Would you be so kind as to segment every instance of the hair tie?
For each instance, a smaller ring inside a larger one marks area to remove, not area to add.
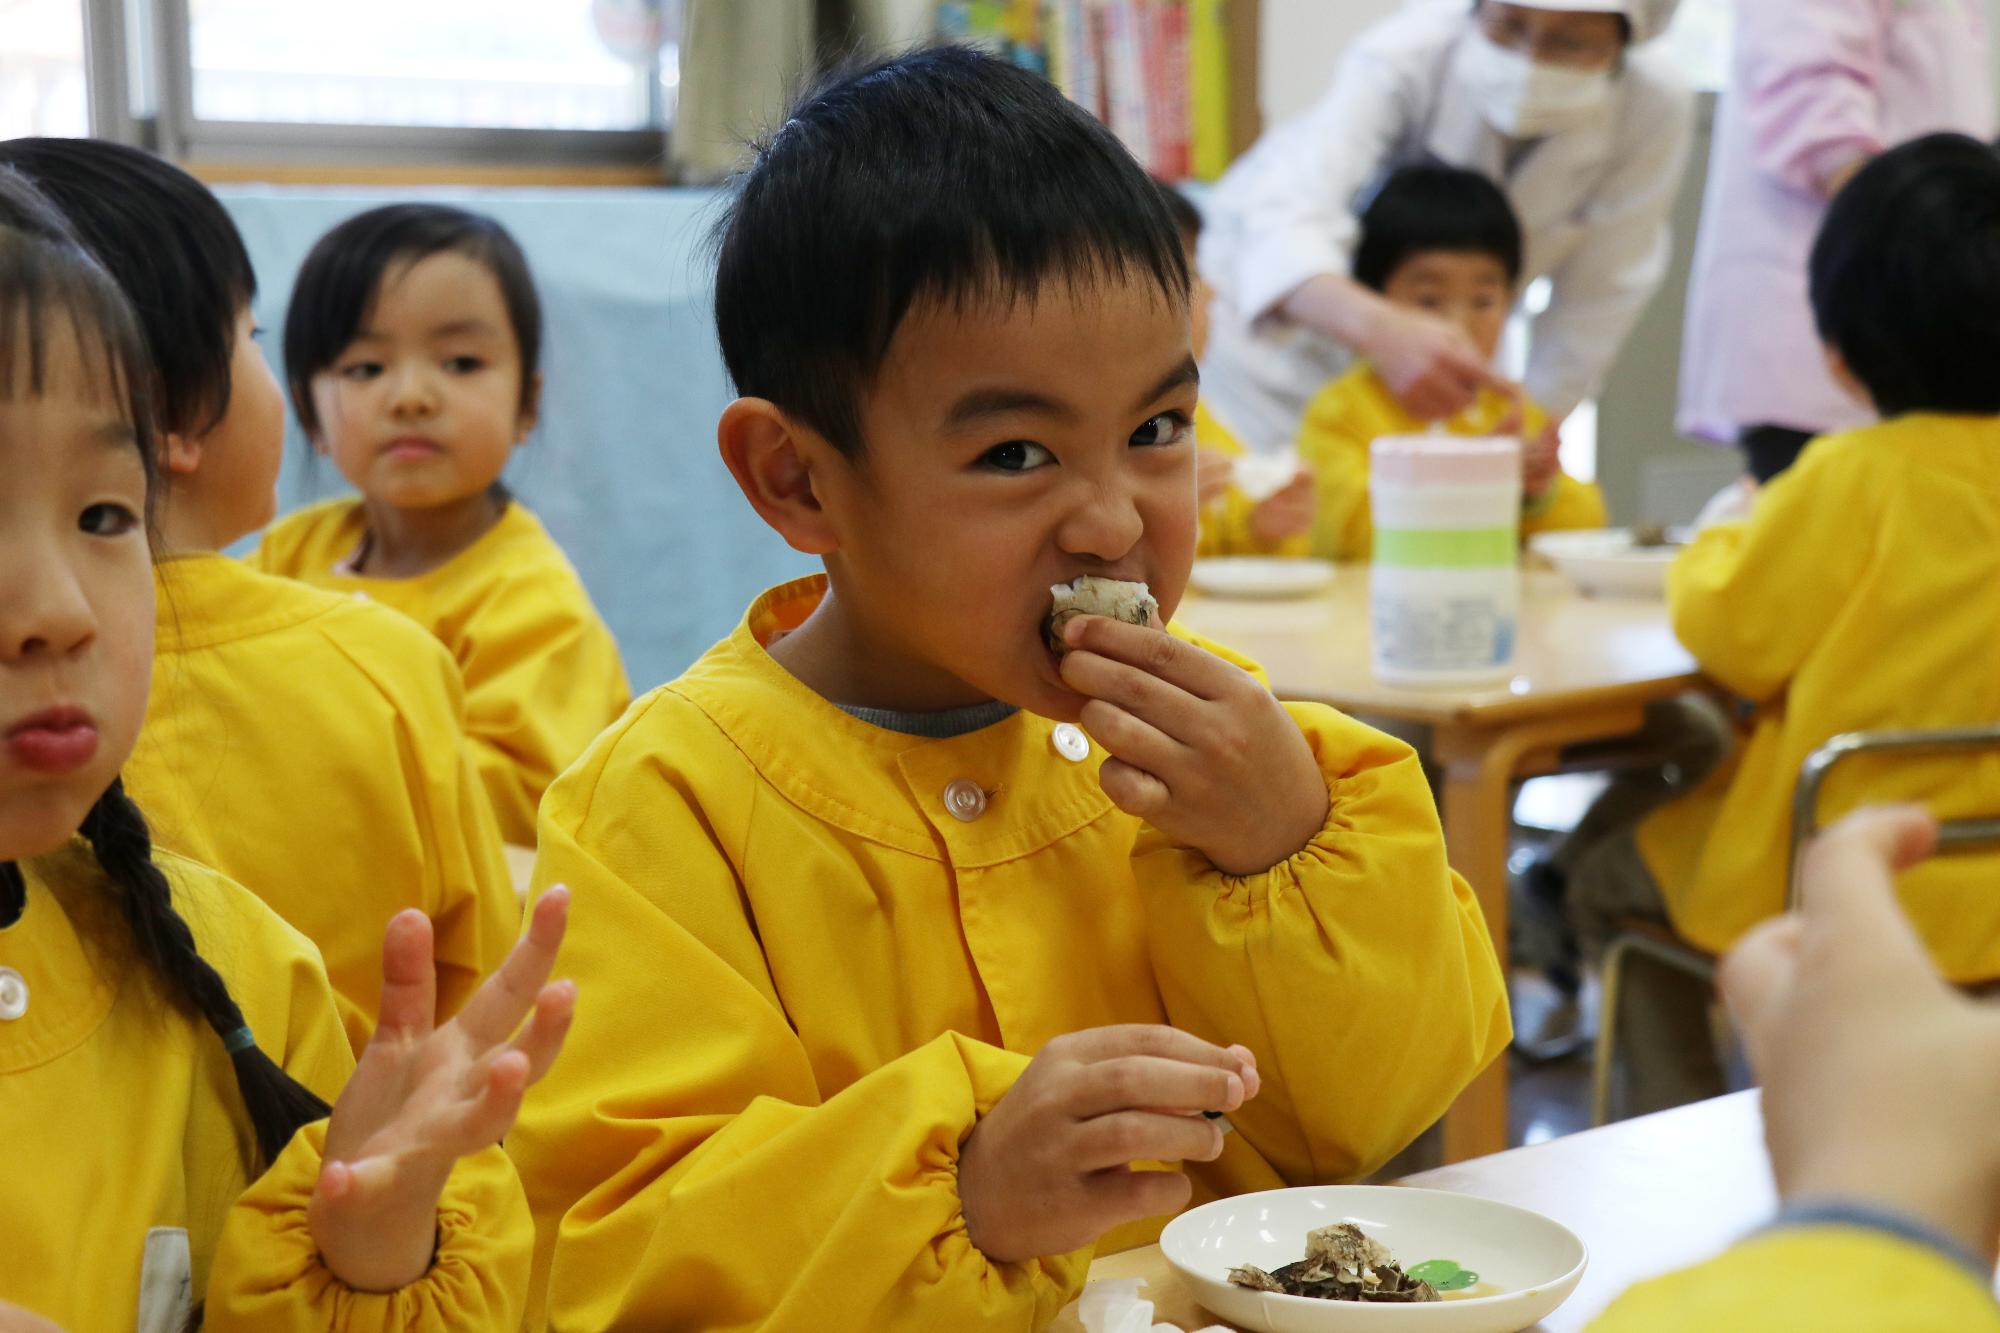
[[[227,1052],[231,1054],[254,1048],[256,1044],[252,1029],[247,1024],[223,1036],[223,1044]]]

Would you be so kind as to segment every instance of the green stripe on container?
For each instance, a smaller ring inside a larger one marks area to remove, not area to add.
[[[1376,563],[1407,567],[1494,567],[1512,564],[1517,558],[1517,535],[1512,526],[1482,529],[1379,529],[1375,532],[1373,558]]]

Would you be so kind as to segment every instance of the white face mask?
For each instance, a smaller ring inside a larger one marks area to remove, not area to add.
[[[1464,88],[1489,124],[1500,133],[1519,138],[1535,138],[1588,123],[1601,112],[1611,96],[1611,71],[1584,71],[1536,62],[1523,54],[1498,46],[1476,31],[1458,43],[1451,76]]]

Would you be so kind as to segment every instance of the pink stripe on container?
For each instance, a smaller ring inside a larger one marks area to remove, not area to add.
[[[1470,438],[1440,435],[1380,437],[1371,444],[1371,476],[1395,485],[1466,484],[1521,484],[1521,447],[1518,438]]]

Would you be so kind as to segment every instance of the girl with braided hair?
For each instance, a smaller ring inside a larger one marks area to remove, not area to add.
[[[524,939],[452,1020],[438,1026],[430,921],[408,910],[388,924],[378,1026],[356,1069],[317,950],[254,896],[212,871],[153,848],[146,822],[118,779],[145,712],[155,616],[147,521],[153,450],[145,348],[124,298],[53,208],[14,173],[0,171],[0,875],[0,1214],[10,1219],[0,1265],[0,1326],[86,1329],[409,1329],[512,1328],[521,1313],[532,1234],[519,1184],[499,1147],[526,1086],[547,1070],[567,1032],[574,987],[546,984],[567,911],[566,893],[537,909]]]

